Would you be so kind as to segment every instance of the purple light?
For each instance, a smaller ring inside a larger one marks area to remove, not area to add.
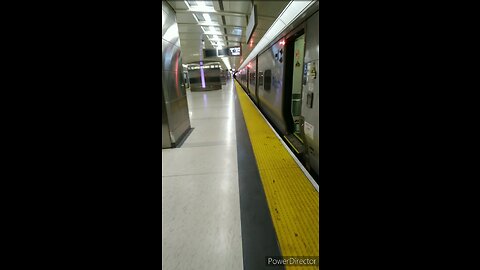
[[[205,88],[205,80],[203,67],[203,63],[201,60],[200,65],[200,70],[201,76],[202,88]]]

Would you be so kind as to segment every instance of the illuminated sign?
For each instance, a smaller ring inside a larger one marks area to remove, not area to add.
[[[228,55],[231,56],[241,56],[241,47],[239,46],[237,47],[229,47],[228,50]]]
[[[188,68],[188,70],[192,70],[207,69],[211,69],[220,68],[220,66],[218,65],[214,65],[216,66],[196,66]]]
[[[233,56],[241,56],[242,54],[241,46],[238,46],[234,47],[229,47],[225,49],[204,49],[204,58],[218,57]]]

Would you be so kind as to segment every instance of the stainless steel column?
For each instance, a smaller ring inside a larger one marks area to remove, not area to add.
[[[183,70],[178,29],[176,21],[176,14],[166,1],[162,1],[162,96],[162,148],[166,148],[175,147],[190,128],[190,123],[188,106],[183,76]]]

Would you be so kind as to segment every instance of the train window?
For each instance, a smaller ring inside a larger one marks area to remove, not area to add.
[[[271,70],[265,70],[264,75],[264,89],[266,90],[270,90],[271,88]]]
[[[258,82],[259,86],[263,86],[263,72],[259,72],[259,78]]]

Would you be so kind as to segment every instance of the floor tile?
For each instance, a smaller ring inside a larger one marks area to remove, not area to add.
[[[165,269],[243,269],[242,258],[240,211],[238,188],[238,178],[236,173],[224,173],[220,174],[189,175],[181,176],[162,177],[162,264]]]

